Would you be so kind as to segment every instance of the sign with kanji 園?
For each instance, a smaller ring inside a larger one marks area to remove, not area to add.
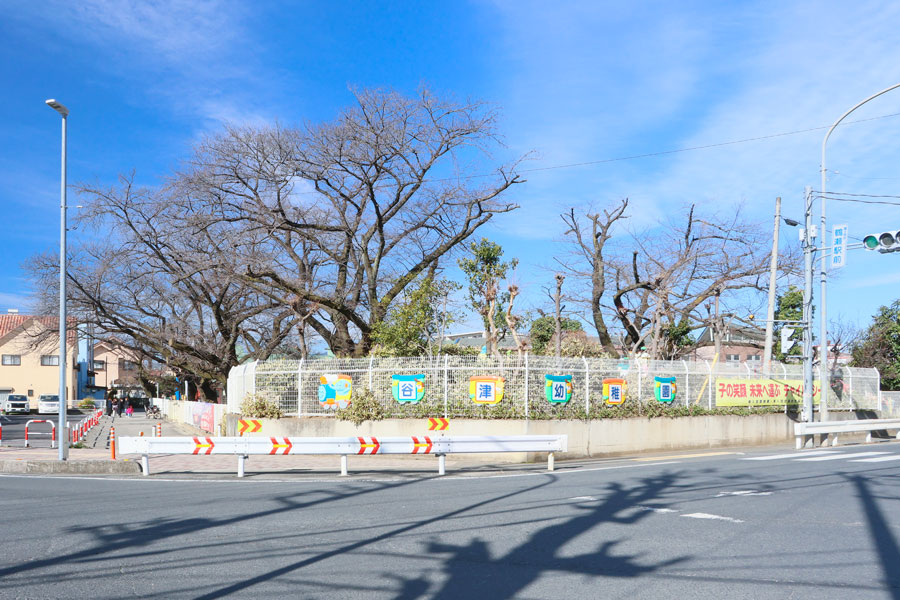
[[[394,399],[401,403],[417,403],[424,398],[425,390],[425,374],[417,374],[415,375],[392,375],[392,392]]]
[[[324,374],[320,376],[320,384],[318,390],[318,399],[321,407],[327,410],[335,410],[338,408],[346,408],[350,405],[352,388],[352,379],[349,375],[337,374]]]
[[[567,375],[558,376],[550,375],[545,375],[545,390],[547,400],[552,403],[566,403],[571,399],[573,386],[572,385],[573,375]]]
[[[602,397],[607,405],[618,405],[623,403],[625,399],[626,383],[625,379],[619,378],[604,378],[602,381]]]
[[[498,404],[502,399],[504,388],[504,378],[499,376],[484,375],[470,377],[469,384],[469,392],[471,400],[477,404]]]
[[[794,379],[786,380],[717,378],[715,384],[716,406],[763,406],[798,405],[802,402],[803,390],[803,381]],[[818,404],[820,397],[819,381],[815,381],[813,388],[813,404]]]
[[[670,403],[674,401],[677,387],[676,384],[676,377],[654,377],[654,394],[658,402]]]

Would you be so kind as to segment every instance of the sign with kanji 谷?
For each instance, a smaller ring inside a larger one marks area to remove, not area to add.
[[[755,379],[717,378],[715,384],[716,406],[763,406],[798,405],[802,402],[803,390],[803,381],[795,379],[785,380]],[[818,404],[820,397],[819,381],[815,381],[813,387],[813,403]]]
[[[321,407],[327,410],[335,410],[338,408],[346,408],[350,405],[352,388],[352,379],[349,375],[337,374],[324,374],[320,376],[320,384],[318,390],[318,399]]]
[[[676,384],[676,377],[654,377],[654,394],[658,402],[670,403],[674,401],[677,387]]]
[[[567,375],[558,376],[550,375],[545,375],[545,390],[547,400],[552,403],[566,403],[571,399],[573,386],[572,385],[573,375]]]
[[[394,399],[401,403],[417,403],[424,398],[425,388],[425,374],[417,374],[415,375],[392,375],[392,392]]]
[[[499,376],[484,375],[470,377],[469,384],[469,393],[471,400],[477,404],[498,404],[502,399],[504,388],[504,378]]]
[[[625,379],[619,378],[604,378],[602,381],[602,397],[607,405],[619,405],[623,403],[625,399],[626,383]]]

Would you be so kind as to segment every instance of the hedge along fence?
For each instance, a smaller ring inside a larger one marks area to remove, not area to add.
[[[439,417],[554,419],[604,417],[616,412],[635,414],[657,414],[659,403],[655,396],[656,378],[674,378],[676,390],[672,407],[681,407],[677,414],[745,406],[786,407],[784,400],[767,399],[760,386],[794,387],[797,391],[791,404],[798,403],[802,369],[800,365],[774,364],[772,376],[764,376],[748,364],[712,364],[705,361],[668,361],[616,359],[562,358],[526,355],[497,359],[480,356],[440,356],[426,357],[257,361],[234,368],[229,375],[227,393],[228,411],[237,413],[244,397],[249,393],[274,400],[286,415],[305,416],[332,416],[336,412],[319,402],[321,377],[343,375],[351,379],[351,402],[354,390],[369,389],[383,406],[385,417]],[[834,371],[827,390],[828,407],[833,409],[878,408],[879,377],[877,370],[842,367]],[[472,376],[492,376],[504,378],[502,401],[493,405],[476,404],[469,396],[470,380]],[[424,396],[419,402],[401,403],[394,398],[392,387],[394,376],[424,375]],[[571,376],[572,391],[570,400],[563,404],[550,403],[546,397],[547,376]],[[623,379],[626,383],[625,401],[620,407],[607,406],[603,398],[603,379]]]

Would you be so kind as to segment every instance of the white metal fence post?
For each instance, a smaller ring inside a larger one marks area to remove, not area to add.
[[[639,408],[642,401],[643,394],[642,393],[643,384],[642,377],[642,366],[640,360],[636,360],[635,362],[638,369],[638,398],[637,398]]]
[[[529,367],[528,352],[526,351],[524,355],[524,384],[525,388],[524,391],[525,413],[525,419],[528,420],[529,418]]]
[[[690,404],[689,398],[690,394],[690,371],[686,361],[682,359],[682,363],[684,367],[686,376],[685,393],[683,394],[685,407]]]
[[[302,373],[304,361],[305,359],[301,358],[298,368],[297,379],[297,413],[298,417],[302,416]]]
[[[368,387],[370,391],[374,393],[373,386],[373,365],[374,357],[370,356],[369,364],[368,369]]]
[[[585,404],[586,416],[590,416],[590,375],[589,364],[586,357],[582,357],[584,365],[585,373]]]
[[[448,405],[449,383],[449,355],[445,355],[444,366],[444,418],[448,418]]]
[[[708,409],[711,411],[713,407],[713,388],[715,384],[713,377],[712,367],[710,363],[704,360],[708,370]]]

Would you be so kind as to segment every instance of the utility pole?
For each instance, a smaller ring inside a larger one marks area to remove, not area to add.
[[[777,264],[779,241],[781,206],[781,197],[776,197],[773,236],[773,244],[770,262],[770,271],[768,297],[768,303],[765,338],[765,343],[763,361],[763,373],[767,375],[770,373],[772,356],[775,302],[775,296]]]
[[[804,273],[803,310],[803,404],[801,416],[803,422],[813,422],[813,346],[811,322],[813,266],[812,253],[814,249],[811,235],[812,227],[812,189],[808,186],[805,190],[805,225],[803,241],[803,247],[805,267]]]

